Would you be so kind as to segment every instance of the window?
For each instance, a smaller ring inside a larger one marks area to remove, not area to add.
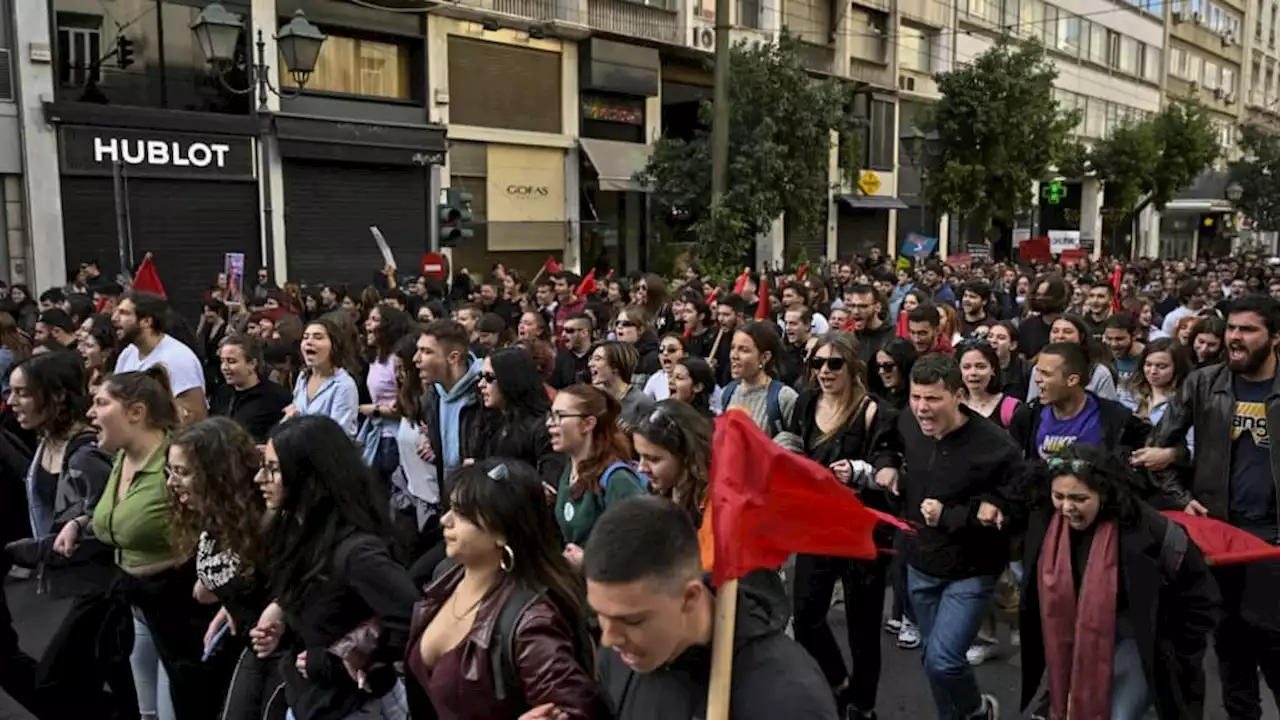
[[[1202,58],[1195,55],[1189,54],[1189,61],[1188,66],[1189,68],[1188,77],[1192,82],[1199,83],[1203,83],[1204,67],[1204,62]]]
[[[324,43],[314,72],[306,86],[307,90],[403,100],[411,99],[410,51],[407,47],[392,43],[338,36],[330,34]],[[296,87],[282,60],[280,64],[280,81],[282,85]]]
[[[1081,43],[1081,18],[1062,10],[1058,22],[1057,47],[1061,50],[1074,56],[1079,54]]]
[[[1039,39],[1047,47],[1054,47],[1057,43],[1057,22],[1059,15],[1059,9],[1050,5],[1044,5],[1044,14],[1040,29],[1042,33]]]
[[[1115,69],[1119,69],[1120,63],[1120,35],[1112,31],[1107,31],[1108,42],[1107,59],[1107,66]]]
[[[1171,54],[1170,59],[1170,75],[1184,79],[1190,79],[1188,64],[1188,54],[1184,49],[1175,47],[1170,50]]]
[[[1105,27],[1095,23],[1090,23],[1089,28],[1089,44],[1088,59],[1100,65],[1106,65],[1108,56],[1108,35]]]
[[[899,36],[899,60],[902,67],[911,70],[927,73],[932,72],[932,39],[930,33],[918,28],[902,25]]]
[[[1147,45],[1142,45],[1142,70],[1141,75],[1143,79],[1153,83],[1159,83],[1163,72],[1161,50],[1155,47]]]
[[[76,13],[58,13],[58,64],[59,84],[64,87],[82,87],[90,83],[98,83],[101,79],[100,64],[102,55],[101,17]]]
[[[741,27],[757,29],[761,28],[761,6],[759,0],[738,0],[737,5],[737,24]]]
[[[895,119],[895,102],[873,99],[869,103],[870,116],[869,121],[867,151],[867,167],[873,170],[894,170],[895,135],[894,131]]]
[[[1121,35],[1119,38],[1119,60],[1118,69],[1124,73],[1135,76],[1139,75],[1140,71],[1140,65],[1139,44],[1134,38]]]
[[[1209,61],[1204,61],[1203,80],[1204,86],[1209,89],[1218,89],[1220,86],[1220,71],[1219,67],[1216,63]]]
[[[1190,0],[1191,12],[1200,16],[1202,21],[1205,19],[1207,3],[1206,0]]]
[[[1004,0],[1002,4],[1003,8],[1003,16],[1001,22],[1002,26],[1008,30],[1017,32],[1020,22],[1020,11],[1022,8],[1021,0]]]
[[[1085,135],[1089,137],[1100,138],[1105,137],[1106,127],[1105,103],[1101,100],[1094,98],[1087,98],[1085,116]]]
[[[1039,0],[1022,0],[1021,22],[1016,32],[1028,36],[1039,36],[1043,22],[1045,10],[1044,4]]]
[[[1229,93],[1234,93],[1236,90],[1236,79],[1233,70],[1229,67],[1224,66],[1221,71],[1221,86],[1223,90]]]

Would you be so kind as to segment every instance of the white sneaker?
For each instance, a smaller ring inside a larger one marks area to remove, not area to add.
[[[897,647],[901,649],[915,649],[921,646],[921,639],[919,631],[915,624],[904,618],[901,622],[901,627],[898,634]]]
[[[998,700],[995,696],[987,694],[982,694],[983,704],[982,712],[978,717],[984,720],[999,720],[1000,716],[1000,709]]]
[[[999,645],[994,643],[976,643],[969,648],[966,652],[966,659],[971,666],[978,666],[991,659],[999,656]]]
[[[903,623],[904,622],[900,619],[889,618],[884,621],[883,628],[886,633],[893,635],[897,635],[900,633]]]

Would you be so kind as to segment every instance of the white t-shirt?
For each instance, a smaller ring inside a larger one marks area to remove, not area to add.
[[[146,358],[140,358],[137,346],[131,344],[122,351],[115,364],[115,372],[119,373],[145,370],[157,365],[164,365],[168,373],[172,391],[175,397],[194,388],[204,391],[204,373],[200,361],[194,352],[179,340],[166,334]]]

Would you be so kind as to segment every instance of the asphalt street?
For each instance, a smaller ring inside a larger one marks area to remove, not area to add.
[[[883,720],[923,720],[935,716],[920,664],[921,650],[903,651],[895,647],[895,638],[882,633],[882,674],[879,689],[878,715]],[[15,623],[25,649],[34,656],[38,656],[53,633],[67,606],[35,594],[33,583],[9,580],[6,584],[6,592]],[[1016,650],[1009,648],[1007,634],[1001,656],[978,667],[977,674],[983,691],[994,694],[1000,702],[1004,719],[1022,717],[1017,711],[1020,689],[1020,667]],[[1222,708],[1213,656],[1209,660],[1209,697],[1206,720],[1228,720]],[[0,720],[35,720],[8,697],[0,693]],[[837,638],[848,656],[841,605],[832,609],[831,622]],[[1268,697],[1264,703],[1266,720],[1280,720],[1280,714]]]

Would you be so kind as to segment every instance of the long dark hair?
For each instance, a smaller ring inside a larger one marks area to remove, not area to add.
[[[702,391],[695,391],[691,404],[695,409],[708,418],[713,416],[710,404],[716,385],[714,372],[706,360],[700,357],[687,355],[676,363],[685,367],[693,384],[702,386]]]
[[[502,458],[490,458],[470,466],[463,466],[450,474],[451,511],[491,533],[501,535],[511,549],[514,561],[508,574],[514,581],[544,593],[573,631],[575,652],[586,669],[594,668],[593,646],[586,623],[585,587],[579,575],[573,571],[563,557],[561,536],[552,515],[546,512],[544,491],[534,468],[518,460]]]
[[[374,332],[374,342],[370,349],[370,359],[382,363],[387,362],[397,343],[405,337],[412,335],[416,339],[416,323],[407,313],[387,304],[381,304],[370,310],[370,315],[375,311],[379,313],[379,323]]]
[[[252,437],[236,422],[224,417],[211,417],[180,429],[172,438],[171,447],[182,448],[195,475],[195,494],[199,499],[194,509],[181,503],[170,493],[171,522],[169,530],[176,546],[184,553],[193,552],[202,530],[211,534],[221,549],[230,550],[244,559],[261,529],[266,505],[255,487],[254,478],[261,465],[261,456]]]
[[[403,370],[403,380],[397,375],[396,405],[401,416],[407,418],[414,423],[419,423],[423,390],[420,376],[417,371],[414,360],[417,350],[418,335],[414,334],[402,338],[394,347],[394,355]]]
[[[523,416],[544,417],[549,409],[549,402],[538,367],[531,354],[525,348],[508,348],[491,355],[488,359],[492,365],[497,385],[505,402],[503,413],[508,416]]]
[[[352,532],[364,532],[383,539],[390,545],[391,538],[385,493],[345,432],[330,418],[319,414],[292,418],[274,427],[269,437],[278,458],[284,497],[261,542],[252,554],[258,567],[271,567],[271,595],[281,599],[282,605],[295,603],[317,582],[332,573],[331,560],[339,544]]]
[[[671,499],[685,511],[695,525],[699,525],[709,481],[713,422],[690,405],[674,399],[658,402],[653,411],[639,421],[633,433],[666,450],[680,461],[682,472],[681,478],[673,487],[655,490],[656,494]]]
[[[92,400],[88,392],[84,366],[78,354],[65,352],[52,352],[33,356],[17,364],[10,373],[21,371],[26,381],[27,392],[31,394],[44,418],[37,432],[44,437],[66,439],[75,428],[83,426]]]

